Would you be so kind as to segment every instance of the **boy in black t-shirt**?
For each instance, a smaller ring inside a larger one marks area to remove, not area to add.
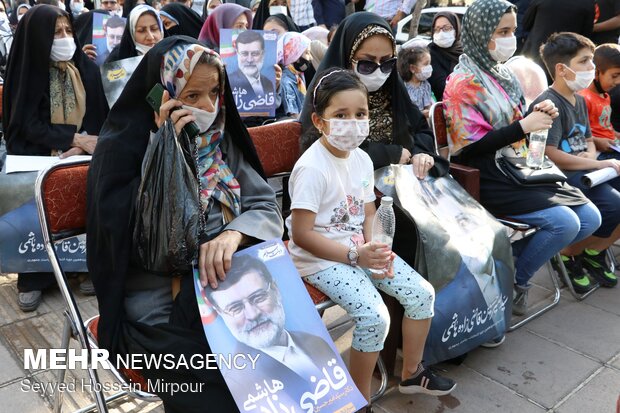
[[[610,270],[605,258],[605,250],[620,238],[620,178],[616,178],[591,188],[582,184],[581,179],[584,174],[593,170],[610,167],[620,174],[620,161],[613,159],[598,161],[590,127],[585,99],[576,92],[588,87],[595,77],[595,67],[593,63],[594,44],[588,39],[576,33],[554,33],[541,48],[541,56],[549,71],[554,76],[554,83],[533,102],[531,106],[546,99],[551,99],[559,110],[560,116],[553,120],[553,127],[549,129],[545,154],[568,176],[568,183],[581,189],[586,196],[596,205],[601,214],[602,224],[591,236],[562,250],[562,259],[569,273],[576,291],[582,293],[589,291],[594,286],[584,272],[584,269],[603,286],[610,287],[617,285],[617,277]]]

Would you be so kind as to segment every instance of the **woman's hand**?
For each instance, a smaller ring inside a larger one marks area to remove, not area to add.
[[[280,87],[280,85],[282,74],[282,68],[277,64],[274,65],[275,71],[275,75],[276,89],[277,91]]]
[[[554,119],[559,116],[559,111],[557,107],[555,105],[550,99],[547,99],[543,101],[534,106],[534,111],[544,112],[545,113],[549,115],[553,119]]]
[[[553,123],[553,117],[545,112],[535,110],[526,117],[519,121],[523,130],[525,134],[540,130],[547,130],[551,128]]]
[[[78,148],[84,151],[85,153],[90,154],[94,153],[96,147],[98,136],[92,135],[78,134],[74,134],[74,139],[71,145],[74,148]],[[68,157],[74,155],[80,154],[77,150],[72,152],[69,149],[64,157]]]
[[[191,111],[186,109],[181,109],[182,103],[178,100],[170,98],[168,91],[164,91],[162,98],[162,103],[160,107],[159,114],[155,112],[155,123],[159,129],[169,117],[174,124],[175,132],[179,135],[185,125],[196,120]]]
[[[413,166],[414,175],[419,179],[423,179],[427,176],[429,171],[434,165],[434,158],[427,154],[420,153],[413,156],[411,162]]]
[[[89,59],[95,61],[97,57],[96,46],[93,44],[85,44],[82,49],[84,53],[88,56]]]
[[[237,250],[244,239],[244,235],[237,231],[227,230],[208,242],[201,244],[199,254],[199,268],[200,280],[203,287],[210,285],[214,290],[218,285],[218,279],[223,281],[231,266],[232,256]]]
[[[82,148],[76,147],[72,147],[72,148],[67,151],[66,151],[59,155],[59,159],[64,159],[68,158],[72,156],[81,155],[85,155],[86,153]]]
[[[410,163],[411,157],[411,152],[407,149],[403,147],[402,149],[401,156],[399,162],[399,164],[406,164]]]

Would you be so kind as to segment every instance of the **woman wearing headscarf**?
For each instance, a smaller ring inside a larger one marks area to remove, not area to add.
[[[369,135],[359,147],[368,153],[376,169],[393,164],[412,164],[415,175],[420,178],[430,173],[434,176],[444,176],[448,171],[449,165],[447,161],[435,154],[434,138],[425,118],[418,108],[412,104],[405,86],[396,69],[396,45],[389,23],[377,15],[367,12],[357,12],[344,19],[338,28],[317,71],[320,72],[331,67],[337,67],[354,70],[369,90]],[[394,242],[394,251],[412,266],[415,264],[416,232],[409,220],[396,209],[398,230]],[[310,118],[312,111],[312,99],[306,99],[300,119],[302,123],[301,147],[303,151],[319,138]],[[312,83],[308,89],[313,90]]]
[[[267,30],[275,31],[279,34],[286,32],[300,32],[299,26],[295,24],[291,17],[287,16],[283,14],[276,14],[268,17],[263,25],[262,29]]]
[[[197,12],[181,3],[168,3],[159,11],[164,27],[165,33],[165,37],[176,35],[185,35],[197,39],[204,22]]]
[[[524,157],[526,152],[526,135],[533,131],[549,129],[558,110],[549,99],[536,105],[531,113],[524,118],[524,100],[521,88],[515,76],[503,63],[510,58],[516,49],[516,20],[515,7],[505,0],[476,0],[468,9],[463,19],[462,37],[464,52],[448,81],[444,94],[445,113],[448,127],[451,159],[480,170],[480,201],[493,215],[510,216],[540,229],[536,233],[514,246],[512,254],[516,256],[515,295],[512,312],[520,315],[526,312],[530,279],[538,269],[561,249],[590,235],[600,224],[600,214],[594,205],[586,199],[580,191],[566,184],[551,183],[532,186],[517,185],[501,172],[495,161],[496,156]]]
[[[311,60],[309,48],[312,41],[305,36],[296,32],[287,32],[278,38],[279,47],[282,51],[282,58],[283,70],[280,91],[282,102],[283,111],[286,116],[299,117],[303,107],[304,100],[306,93],[306,82],[303,73],[311,67]]]
[[[291,13],[288,7],[286,0],[264,0],[260,2],[260,3],[256,12],[254,16],[252,28],[255,30],[261,30],[265,23],[268,18],[277,14],[282,14],[286,16],[291,16]],[[299,29],[294,31],[300,31]]]
[[[227,3],[219,6],[209,14],[200,32],[198,39],[206,44],[213,50],[219,51],[220,39],[220,30],[225,29],[247,29],[252,27],[252,14],[249,9],[233,3]]]
[[[108,111],[98,68],[85,55],[76,45],[76,38],[71,26],[69,15],[57,7],[46,5],[38,5],[28,11],[18,26],[8,61],[3,93],[3,117],[4,135],[8,154],[49,156],[62,151],[64,157],[79,154],[90,153],[94,150],[100,130]],[[20,274],[18,278],[19,304],[24,311],[33,311],[41,301],[41,291],[56,283],[51,273],[38,274]]]
[[[433,69],[431,76],[428,81],[431,85],[433,93],[438,101],[442,100],[444,90],[447,78],[451,74],[455,67],[463,50],[460,38],[461,34],[460,22],[458,16],[451,12],[440,12],[435,15],[432,25],[432,41],[428,46],[431,56],[431,65]]]
[[[173,299],[170,278],[148,274],[132,256],[133,217],[143,158],[151,135],[162,133],[164,120],[170,118],[177,134],[186,122],[194,120],[202,131],[196,139],[201,190],[200,196],[205,212],[206,232],[201,234],[199,264],[201,280],[215,288],[229,266],[227,262],[240,245],[281,237],[283,224],[273,190],[266,182],[253,144],[237,112],[222,61],[217,54],[185,36],[174,36],[159,42],[142,60],[112,110],[105,124],[89,170],[87,216],[88,261],[99,302],[99,345],[114,354],[172,354],[177,357],[212,353],[202,327],[191,273],[183,275],[179,294]],[[162,379],[169,383],[204,383],[200,392],[160,393],[167,413],[236,412],[237,408],[219,370],[180,368],[175,370],[141,370],[145,377],[151,380]],[[144,98],[156,83],[166,85],[159,114],[153,112]],[[169,114],[173,107],[184,107]]]
[[[106,63],[146,54],[149,50],[163,38],[163,25],[158,12],[153,8],[145,4],[140,4],[131,11],[120,44],[114,48],[106,60]]]
[[[26,3],[23,3],[18,5],[9,17],[9,22],[14,31],[15,30],[19,22],[23,16],[32,6]]]

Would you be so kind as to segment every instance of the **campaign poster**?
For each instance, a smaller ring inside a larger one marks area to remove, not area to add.
[[[424,359],[427,364],[433,364],[459,356],[477,347],[481,344],[504,334],[510,321],[514,278],[514,268],[511,246],[504,227],[492,216],[450,176],[437,178],[429,176],[422,180],[414,177],[412,165],[393,165],[375,171],[375,185],[382,194],[394,197],[394,202],[406,216],[414,221],[419,235],[417,245],[415,269],[429,280],[436,290],[435,311],[425,348]]]
[[[126,24],[126,18],[117,16],[112,16],[101,13],[93,13],[93,26],[92,41],[96,48],[97,56],[95,62],[98,66],[102,66],[112,50],[120,43]]]
[[[8,212],[0,217],[0,273],[52,272],[53,270],[46,251],[37,210],[34,199]],[[86,260],[86,236],[84,234],[77,237],[73,237],[56,244],[55,247],[60,263],[65,271],[74,272],[88,272]]]
[[[367,404],[353,382],[310,297],[283,243],[279,240],[271,240],[238,252],[233,256],[232,265],[224,281],[220,281],[216,289],[201,286],[196,268],[194,274],[198,304],[206,336],[213,352],[220,357],[219,367],[241,413],[258,412],[353,413]]]
[[[220,33],[220,54],[224,61],[234,99],[239,113],[243,117],[253,116],[268,117],[275,117],[276,101],[275,66],[277,59],[277,34],[274,32],[258,30],[247,30],[243,31],[231,29],[222,29]]]
[[[131,76],[141,61],[143,56],[138,56],[102,64],[101,69],[100,67],[101,72],[103,88],[109,107],[112,108],[116,101],[120,96],[125,86],[128,82]]]

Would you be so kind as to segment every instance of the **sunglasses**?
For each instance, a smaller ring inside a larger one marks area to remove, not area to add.
[[[388,74],[392,72],[397,62],[397,58],[393,57],[379,64],[373,61],[367,60],[357,60],[353,59],[352,62],[357,64],[357,71],[361,74],[365,75],[369,75],[375,72],[379,68],[384,74]]]

